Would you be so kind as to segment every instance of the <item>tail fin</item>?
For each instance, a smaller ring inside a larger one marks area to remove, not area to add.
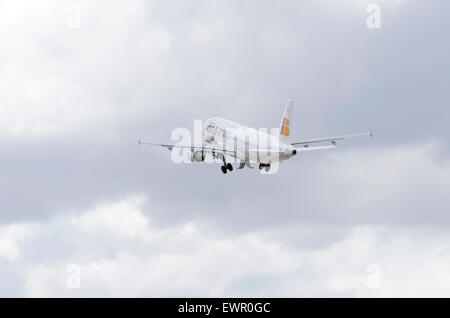
[[[293,107],[294,101],[292,100],[288,100],[285,109],[280,125],[280,142],[284,142],[288,140],[290,135],[290,123],[292,116]]]

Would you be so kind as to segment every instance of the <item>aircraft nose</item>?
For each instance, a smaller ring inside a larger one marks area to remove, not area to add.
[[[292,154],[293,156],[297,154],[297,150],[293,149],[292,152]]]

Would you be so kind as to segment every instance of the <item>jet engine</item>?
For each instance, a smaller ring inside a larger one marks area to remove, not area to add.
[[[205,160],[206,152],[202,150],[197,150],[192,153],[191,160],[193,162],[203,162]]]

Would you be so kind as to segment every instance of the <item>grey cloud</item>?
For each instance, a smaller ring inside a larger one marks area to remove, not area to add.
[[[40,7],[16,8],[13,1],[4,1],[3,17],[12,16],[11,9],[23,20],[16,25],[5,17],[1,25],[10,27],[10,34],[1,33],[0,83],[7,89],[1,95],[0,162],[1,223],[46,222],[84,211],[99,202],[117,201],[138,193],[144,193],[152,204],[142,209],[156,227],[163,229],[195,221],[202,230],[229,237],[259,231],[273,231],[275,241],[288,245],[313,249],[323,248],[347,236],[351,227],[363,225],[385,226],[391,228],[440,226],[445,230],[448,226],[448,118],[449,82],[448,4],[438,1],[418,2],[408,1],[396,8],[382,5],[382,29],[367,30],[365,7],[348,1],[285,1],[268,5],[257,1],[149,2],[80,2],[81,29],[69,29],[66,25],[68,2],[48,2]],[[279,174],[264,176],[246,169],[223,177],[216,165],[173,165],[166,150],[136,147],[136,139],[144,137],[155,142],[168,142],[173,127],[192,127],[192,120],[221,116],[257,127],[273,127],[278,125],[284,103],[289,97],[295,100],[293,137],[298,139],[370,130],[375,131],[375,139],[349,141],[331,152],[309,153],[282,164]],[[239,294],[256,276],[233,283],[232,293]],[[63,248],[52,246],[40,256],[58,255]],[[98,253],[114,254],[114,248],[106,248]],[[325,228],[327,233],[322,236],[315,234]]]

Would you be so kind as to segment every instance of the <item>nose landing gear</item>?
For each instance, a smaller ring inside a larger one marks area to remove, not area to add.
[[[267,173],[268,171],[269,173],[271,166],[270,164],[266,164],[260,163],[259,167],[259,171],[260,170],[264,169]]]

